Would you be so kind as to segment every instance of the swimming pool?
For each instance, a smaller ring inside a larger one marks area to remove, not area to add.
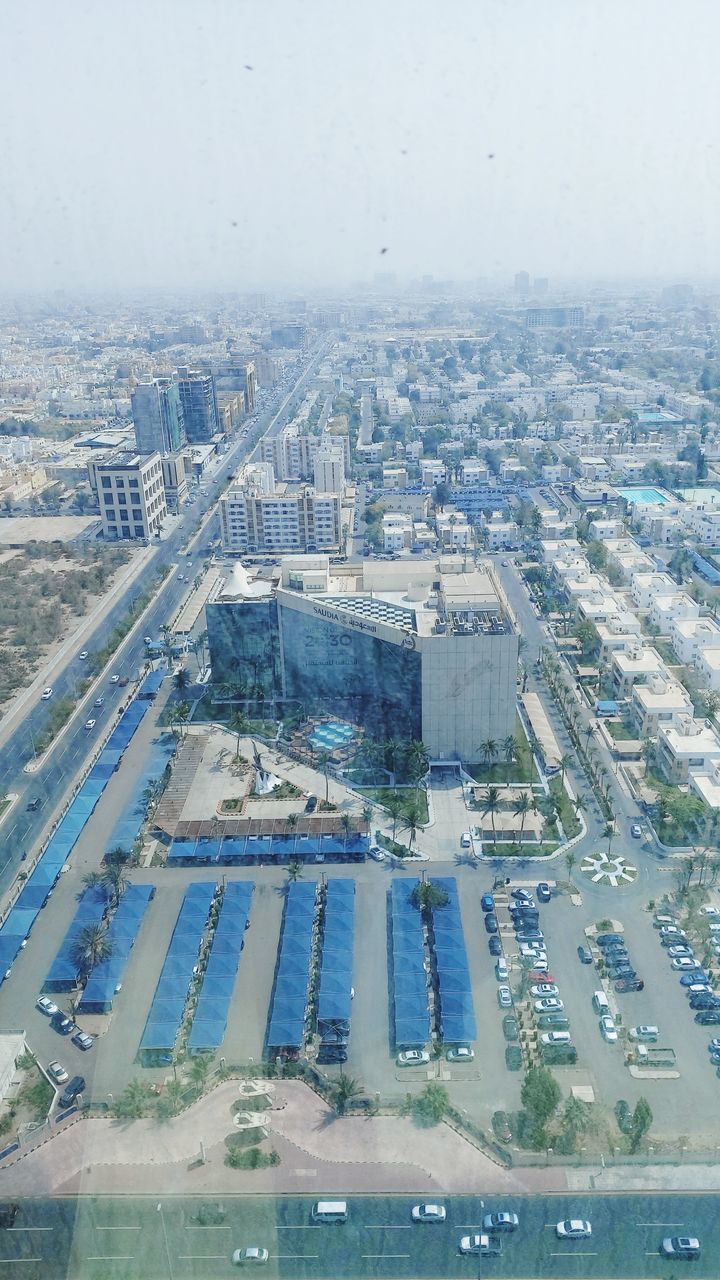
[[[319,749],[332,750],[340,746],[344,746],[355,737],[355,731],[352,726],[344,722],[326,722],[316,728],[308,738],[309,743],[314,747]]]
[[[626,499],[626,501],[632,505],[664,505],[671,501],[670,495],[658,489],[651,487],[634,488],[618,489],[617,491],[619,495]]]

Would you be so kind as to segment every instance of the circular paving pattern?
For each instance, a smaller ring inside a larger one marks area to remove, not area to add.
[[[609,857],[602,853],[596,853],[583,858],[580,869],[595,884],[606,884],[614,888],[635,882],[638,874],[637,868],[626,861],[624,857],[619,855]]]

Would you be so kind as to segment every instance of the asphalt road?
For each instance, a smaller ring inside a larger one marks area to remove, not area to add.
[[[119,1280],[198,1280],[232,1274],[231,1252],[251,1245],[267,1248],[270,1256],[262,1272],[265,1276],[384,1277],[496,1276],[501,1277],[610,1277],[644,1280],[660,1276],[675,1280],[690,1264],[667,1262],[657,1252],[664,1235],[697,1234],[703,1255],[690,1266],[692,1276],[717,1278],[720,1253],[720,1198],[714,1195],[565,1195],[496,1198],[454,1197],[445,1199],[447,1222],[434,1225],[410,1223],[413,1198],[347,1196],[348,1218],[344,1224],[314,1225],[311,1216],[312,1203],[324,1194],[319,1188],[312,1197],[219,1196],[213,1200],[196,1198],[113,1198],[22,1202],[13,1229],[0,1231],[0,1255],[7,1273],[28,1280],[104,1280],[110,1276]],[[480,1259],[459,1254],[459,1238],[477,1229],[484,1211],[515,1211],[521,1220],[517,1232],[504,1237],[501,1257]],[[592,1237],[572,1242],[557,1239],[554,1224],[568,1216],[592,1221]]]
[[[104,708],[91,711],[85,698],[72,718],[61,740],[35,775],[24,774],[24,767],[34,756],[33,740],[44,729],[52,703],[38,701],[28,712],[0,752],[0,792],[19,793],[20,799],[2,826],[0,840],[0,892],[12,881],[24,854],[38,841],[50,814],[73,778],[82,772],[95,748],[103,723],[110,720],[125,691],[108,683],[112,671],[134,675],[145,657],[144,635],[158,636],[162,625],[172,619],[189,586],[173,572],[163,585],[155,601],[143,615],[120,659],[111,662],[100,690],[105,699]],[[240,435],[204,487],[207,492],[187,508],[171,533],[159,542],[146,570],[149,579],[163,564],[175,564],[193,536],[195,529],[220,495],[225,481],[248,452],[248,438]],[[255,439],[265,434],[276,435],[287,422],[326,347],[326,341],[312,355],[288,391],[283,386],[268,407],[259,411],[249,430],[253,444],[249,456],[260,453]],[[77,647],[92,651],[102,648],[116,623],[125,616],[138,592],[138,581],[129,585],[91,634]],[[54,700],[76,693],[78,680],[89,674],[86,663],[75,656],[53,680]],[[196,543],[199,552],[219,531],[219,516],[213,515],[206,523]],[[28,813],[27,802],[37,796],[43,801],[39,810]],[[86,731],[83,724],[91,715],[98,720],[94,731]],[[198,568],[199,560],[183,561],[181,571],[192,565],[191,573]]]

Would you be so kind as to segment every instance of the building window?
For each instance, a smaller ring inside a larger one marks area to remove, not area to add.
[[[107,489],[111,487],[111,478],[107,476],[102,476],[102,486]]]

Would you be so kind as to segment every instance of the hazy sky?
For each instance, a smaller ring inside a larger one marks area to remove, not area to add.
[[[206,287],[227,289],[345,284],[382,270],[470,279],[520,269],[558,276],[720,274],[719,86],[720,2],[714,0],[328,0],[1,0],[0,155],[0,288]]]

